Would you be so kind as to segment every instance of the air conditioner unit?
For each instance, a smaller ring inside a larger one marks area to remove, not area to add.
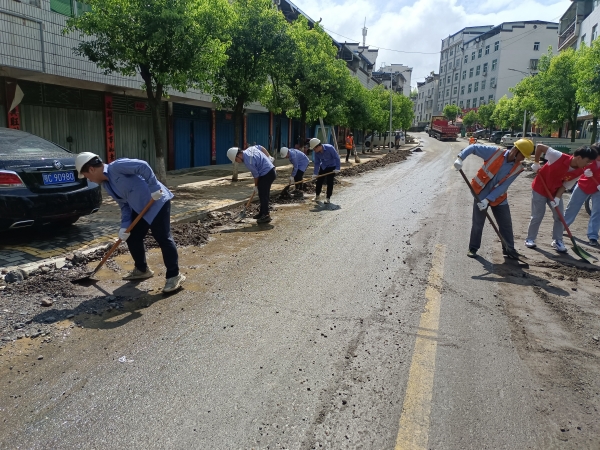
[[[483,71],[482,74],[483,76],[487,76],[487,71]]]
[[[493,88],[497,87],[496,86],[496,82],[494,81],[490,83],[490,87]]]

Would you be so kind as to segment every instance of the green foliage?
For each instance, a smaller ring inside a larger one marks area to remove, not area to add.
[[[471,110],[463,116],[462,120],[465,127],[469,128],[477,122],[478,122],[478,113],[473,110]]]
[[[406,131],[411,125],[414,117],[413,102],[409,98],[397,93],[393,93],[392,126],[393,130],[401,129]]]
[[[600,115],[600,40],[597,39],[592,42],[590,48],[582,44],[576,63],[577,90],[576,95],[577,101],[588,111],[593,115],[594,119],[591,140],[592,143],[596,141],[597,125],[597,119]]]
[[[505,94],[498,102],[495,107],[491,120],[502,129],[509,129],[513,130],[520,129],[522,125],[524,113],[524,109],[521,105],[518,97],[508,98]]]
[[[450,104],[445,106],[442,113],[444,117],[446,117],[449,121],[453,122],[455,121],[457,116],[461,113],[461,109],[456,105],[455,105]]]
[[[477,114],[479,123],[485,127],[490,129],[494,126],[494,122],[492,118],[496,107],[495,103],[492,99],[489,103],[481,105],[478,109]]]

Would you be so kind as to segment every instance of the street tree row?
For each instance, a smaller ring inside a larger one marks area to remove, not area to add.
[[[194,89],[209,93],[218,107],[233,110],[235,125],[235,145],[239,146],[244,109],[248,104],[259,101],[275,114],[285,113],[288,117],[301,119],[301,141],[305,139],[306,124],[327,117],[328,124],[348,126],[354,129],[385,131],[389,120],[389,94],[381,86],[369,92],[356,78],[351,77],[344,61],[337,58],[337,50],[331,38],[318,23],[311,25],[303,15],[290,24],[270,0],[157,0],[149,2],[142,0],[86,0],[92,11],[69,19],[65,33],[79,33],[81,40],[75,52],[86,57],[107,73],[117,73],[127,76],[139,74],[142,78],[152,116],[156,153],[156,174],[163,181],[166,177],[160,110],[161,100],[172,91],[184,92]],[[412,120],[412,104],[408,98],[393,93],[393,127],[408,129]]]

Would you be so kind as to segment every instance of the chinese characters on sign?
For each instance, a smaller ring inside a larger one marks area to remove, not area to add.
[[[109,163],[115,161],[116,157],[115,147],[114,132],[113,110],[113,106],[112,95],[108,94],[105,94],[105,101],[104,105],[105,119],[106,141],[106,162]]]
[[[8,113],[8,128],[20,130],[20,117],[19,108],[17,105],[15,108]]]

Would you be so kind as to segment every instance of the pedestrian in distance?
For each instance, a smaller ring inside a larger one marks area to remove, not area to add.
[[[399,132],[396,132],[395,135],[395,148],[398,149],[399,149],[399,145],[401,136]]]
[[[529,158],[534,148],[533,143],[526,139],[519,139],[510,150],[479,144],[469,145],[459,153],[454,165],[456,170],[461,170],[465,158],[473,154],[483,159],[485,162],[471,182],[471,186],[480,199],[479,203],[475,198],[473,204],[472,225],[467,256],[476,257],[481,244],[482,234],[486,216],[486,211],[489,206],[495,218],[504,241],[503,246],[503,253],[506,257],[517,259],[519,255],[514,248],[514,239],[511,214],[507,198],[507,190],[512,183],[523,170],[521,163],[525,158]]]
[[[267,223],[272,220],[269,211],[270,188],[277,177],[274,162],[274,158],[270,156],[266,149],[259,145],[254,145],[244,150],[234,147],[230,148],[227,152],[227,157],[233,162],[244,163],[251,173],[254,179],[254,193],[258,194],[260,202],[260,209],[258,214],[253,217],[259,223]]]
[[[353,134],[351,131],[346,138],[345,141],[345,146],[347,153],[346,158],[346,162],[349,162],[349,158],[354,148],[354,145]]]
[[[588,224],[587,234],[589,241],[589,245],[596,247],[598,246],[598,242],[600,226],[600,144],[594,144],[590,147],[597,151],[598,155],[595,160],[585,169],[583,174],[580,178],[572,193],[568,204],[565,210],[564,218],[567,225],[569,226],[573,223],[583,204],[590,195],[592,199],[592,206],[591,215]]]
[[[470,136],[469,139],[469,145],[473,145],[473,144],[477,143],[477,139],[473,136]]]
[[[553,240],[551,245],[558,252],[563,253],[568,251],[563,242],[564,227],[554,209],[556,207],[563,214],[562,194],[568,189],[572,188],[584,172],[584,168],[597,158],[597,151],[587,146],[576,149],[572,155],[565,154],[541,143],[536,146],[532,170],[537,173],[532,184],[531,215],[525,246],[529,248],[536,248],[535,241],[548,204],[552,210],[554,221],[552,236]],[[540,168],[540,159],[543,152],[547,161],[544,166]],[[548,198],[546,188],[540,179],[541,177],[553,198]]]
[[[317,178],[316,183],[314,201],[319,201],[323,183],[325,178],[327,183],[326,194],[326,199],[324,203],[329,204],[333,190],[334,176],[340,172],[340,158],[337,152],[333,146],[329,144],[322,144],[318,138],[312,138],[309,142],[309,148],[315,152],[314,157],[314,168],[313,179],[319,175],[330,174],[328,176]]]
[[[288,158],[293,166],[292,172],[290,178],[290,190],[294,192],[293,196],[299,197],[303,197],[303,182],[297,185],[293,184],[302,181],[305,172],[310,162],[309,158],[301,151],[296,149],[289,149],[283,146],[280,150],[280,154],[282,158]]]
[[[126,243],[134,262],[134,269],[124,276],[123,280],[138,280],[150,278],[155,274],[147,265],[144,239],[149,230],[161,249],[164,264],[166,268],[166,282],[162,292],[172,292],[181,287],[186,278],[179,270],[177,249],[171,233],[170,224],[171,200],[174,196],[156,177],[148,163],[142,160],[122,158],[105,165],[98,155],[85,151],[76,156],[76,167],[80,178],[86,178],[94,183],[101,184],[109,195],[114,199],[121,209],[121,227],[119,231],[119,238]],[[126,230],[150,201],[151,198],[155,201],[142,218],[128,234]]]

